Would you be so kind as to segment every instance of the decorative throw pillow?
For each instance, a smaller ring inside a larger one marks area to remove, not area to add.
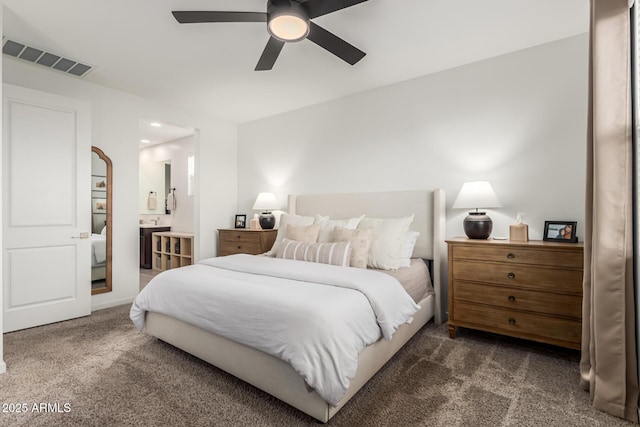
[[[369,253],[368,262],[368,267],[386,270],[397,270],[401,263],[400,259],[402,240],[410,225],[415,215],[411,215],[407,217],[397,218],[363,218],[357,228],[371,228],[373,231],[373,239]]]
[[[342,227],[348,229],[356,229],[359,223],[364,217],[364,215],[357,217],[345,219],[332,219],[328,216],[316,215],[314,223],[321,226],[317,242],[331,242],[333,241],[332,237],[335,227]]]
[[[367,268],[368,259],[368,255],[373,238],[373,231],[370,229],[349,229],[337,226],[334,229],[332,238],[334,242],[350,242],[351,248],[350,266],[357,268]]]
[[[277,254],[277,258],[281,258],[304,261],[321,263],[342,266],[349,266],[351,249],[349,242],[331,243],[308,243],[290,240],[285,238],[281,242],[278,248]]]
[[[413,255],[413,250],[416,244],[418,238],[420,234],[420,232],[408,230],[405,234],[402,241],[401,248],[401,256],[400,254],[401,262],[400,267],[410,267],[410,261]]]
[[[295,215],[290,215],[283,213],[280,217],[276,238],[272,247],[271,250],[265,254],[269,256],[275,257],[280,243],[286,236],[286,230],[288,225],[301,226],[305,226],[312,225],[314,221],[314,217],[310,217]]]
[[[290,240],[305,242],[310,243],[314,243],[318,241],[318,237],[320,230],[320,224],[314,224],[307,226],[302,226],[288,225],[286,231],[285,237]]]

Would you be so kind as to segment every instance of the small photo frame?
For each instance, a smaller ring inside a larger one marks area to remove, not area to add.
[[[107,209],[107,200],[103,198],[94,198],[93,201],[93,213],[106,213]]]
[[[577,242],[576,230],[577,226],[577,221],[545,221],[543,239],[544,241],[548,241],[568,243],[573,243]]]
[[[106,179],[106,177],[102,176],[97,176],[93,175],[91,180],[92,184],[92,191],[102,192],[106,192],[107,188]]]
[[[235,228],[238,229],[242,229],[246,228],[246,215],[242,214],[238,214],[240,215],[235,215]]]

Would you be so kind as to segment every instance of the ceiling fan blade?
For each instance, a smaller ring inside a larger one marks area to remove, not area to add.
[[[256,66],[255,71],[260,71],[271,70],[283,47],[285,43],[274,38],[271,36]]]
[[[309,0],[300,4],[308,14],[309,18],[311,19],[343,9],[344,9],[369,0]]]
[[[178,22],[182,24],[187,23],[199,23],[222,22],[267,22],[267,14],[259,12],[238,12],[216,11],[172,11],[173,15]]]
[[[362,59],[367,54],[337,36],[314,23],[310,21],[310,31],[306,39],[308,39],[352,65],[353,65]]]

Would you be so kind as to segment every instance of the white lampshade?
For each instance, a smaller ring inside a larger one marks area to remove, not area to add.
[[[502,207],[491,185],[488,181],[476,181],[474,182],[468,182],[464,183],[452,207],[453,209],[464,208],[471,208],[475,209],[482,208],[495,208]]]
[[[275,195],[272,193],[260,192],[253,206],[253,210],[259,210],[267,212],[278,208],[279,207],[277,203]]]

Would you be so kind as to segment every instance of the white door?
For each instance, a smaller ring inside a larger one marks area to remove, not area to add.
[[[90,164],[91,158],[90,129],[90,110],[88,104],[78,100],[6,84],[3,87],[3,205],[4,231],[3,252],[4,332],[12,331],[87,315],[91,313],[90,250]]]

